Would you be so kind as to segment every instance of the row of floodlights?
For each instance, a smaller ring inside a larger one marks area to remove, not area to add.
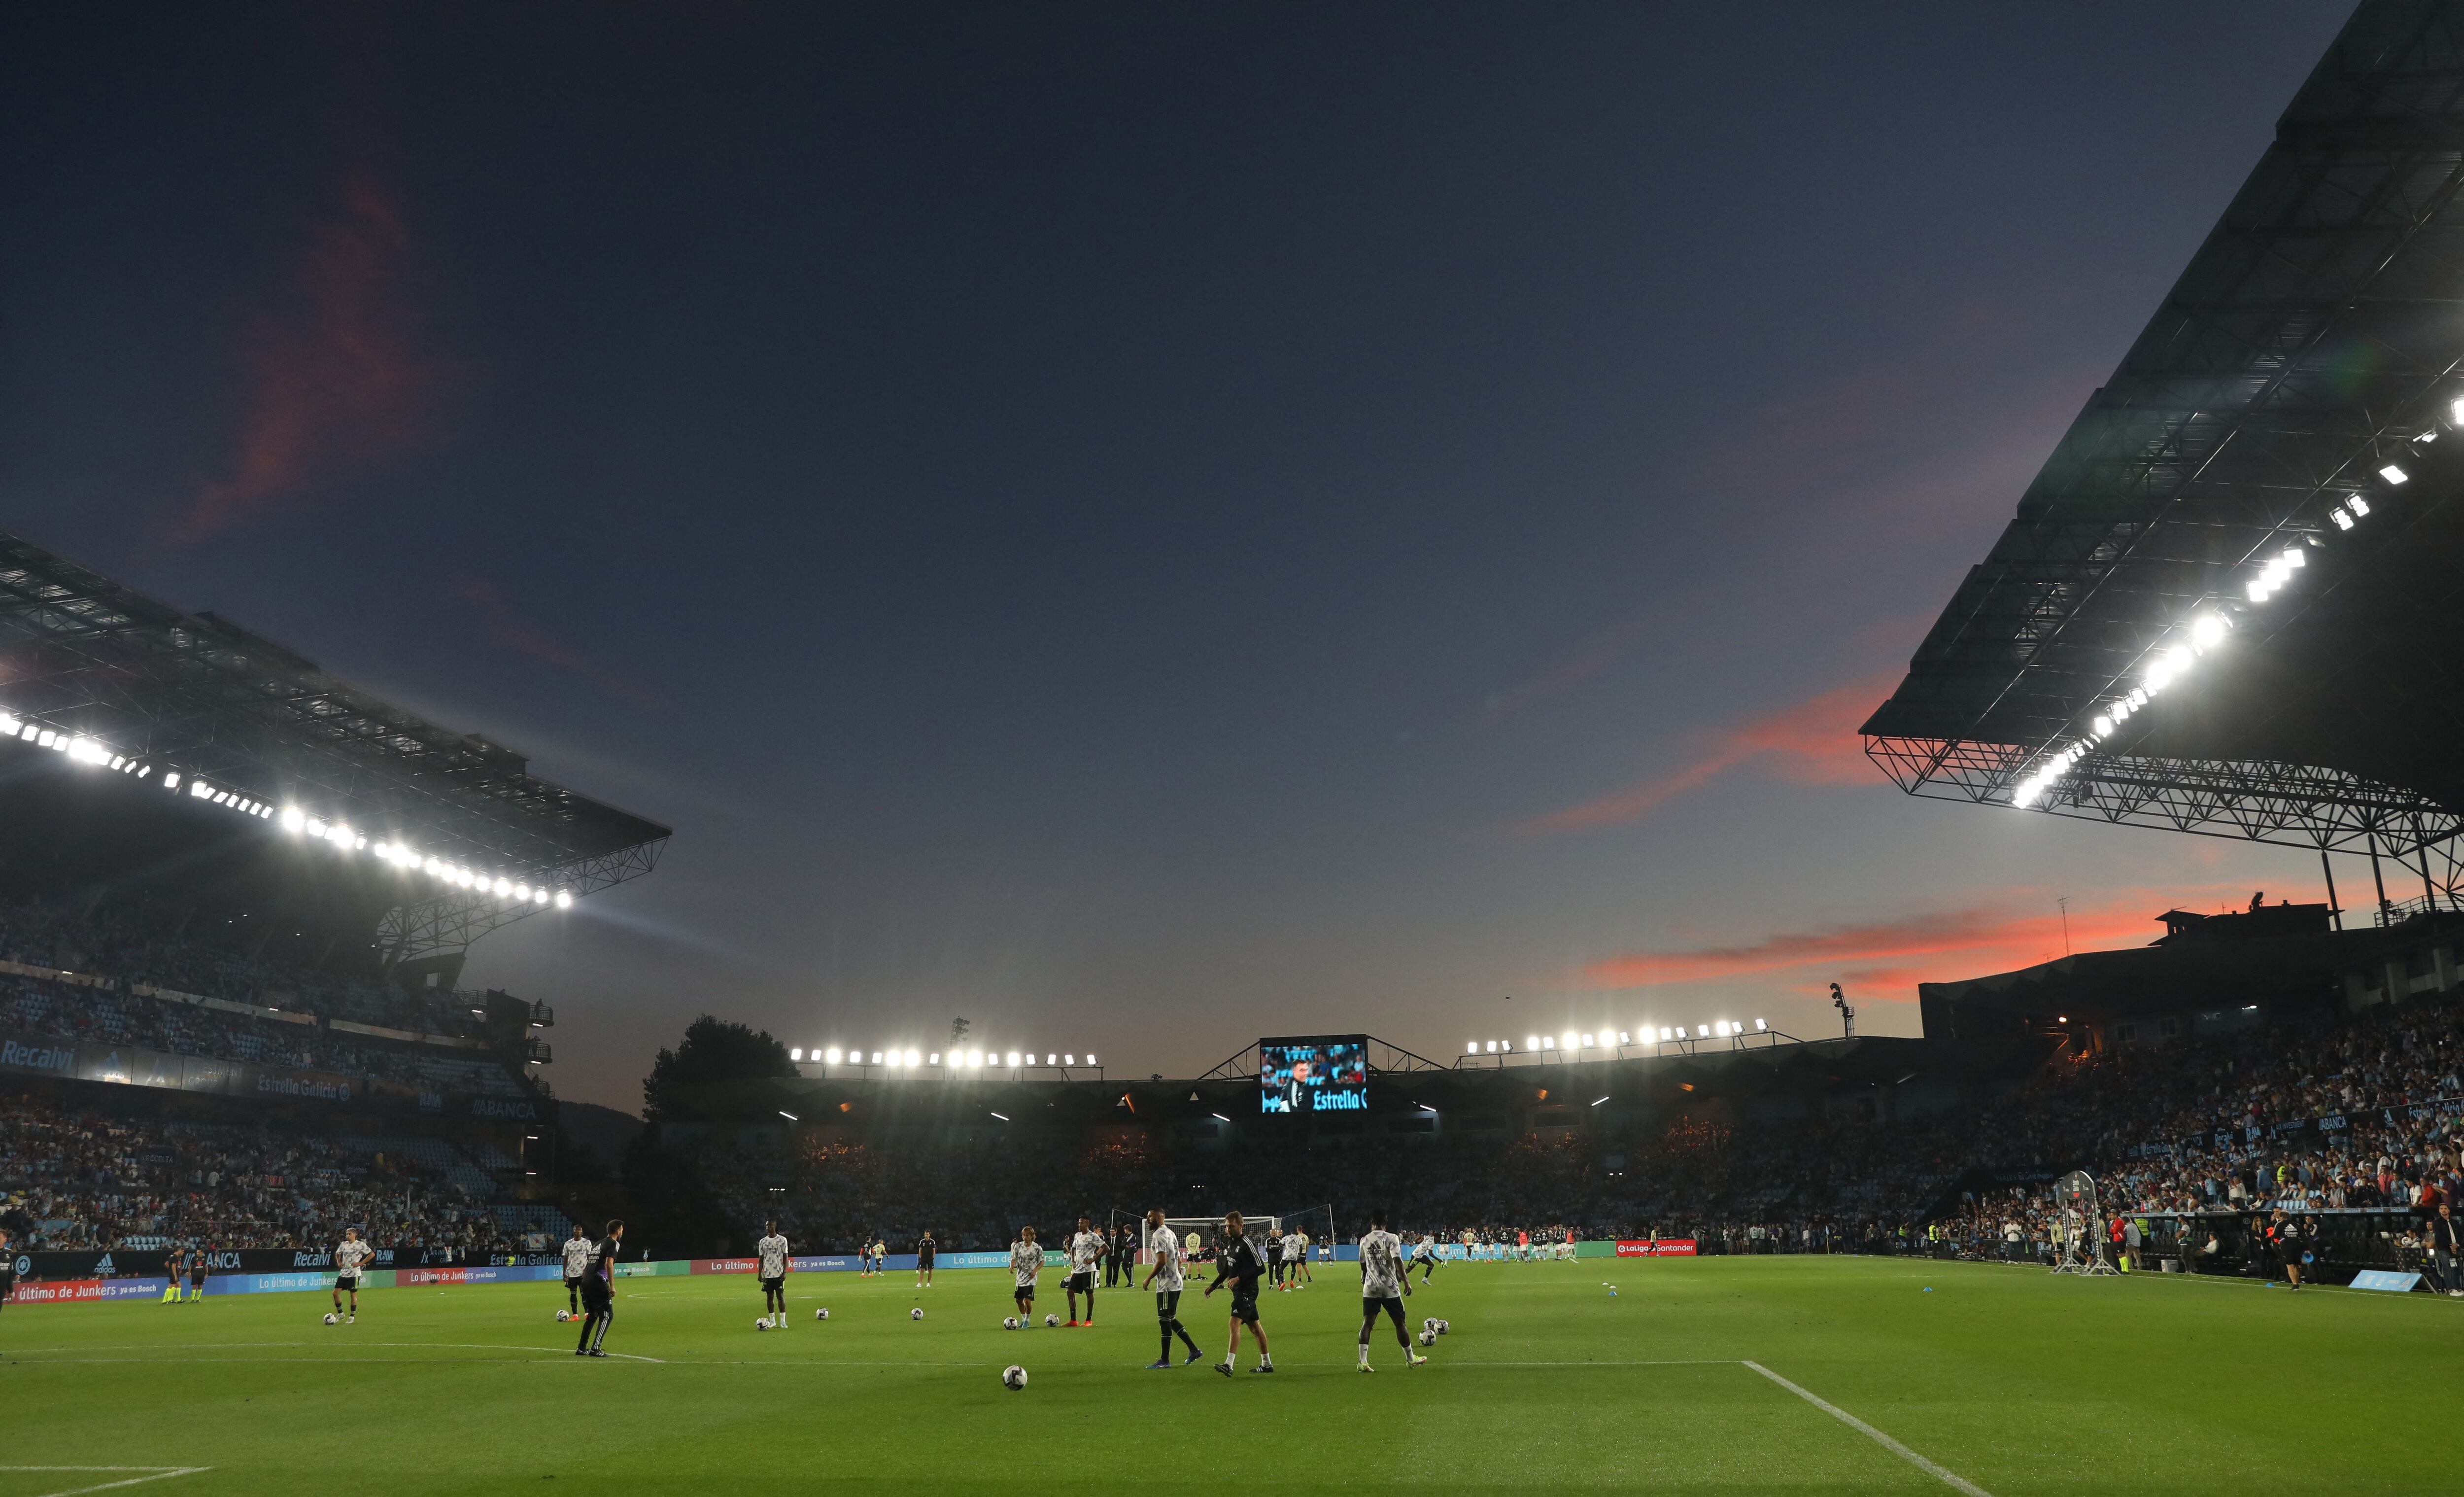
[[[2178,641],[2157,651],[2136,686],[2121,698],[2095,706],[2087,734],[2054,751],[2013,791],[2011,804],[2023,808],[2034,804],[2100,744],[2112,737],[2128,718],[2189,671],[2196,661],[2223,643],[2233,625],[2222,612],[2205,612],[2190,618]],[[2264,561],[2243,587],[2250,605],[2263,605],[2287,586],[2308,563],[2304,544],[2294,544]],[[2350,532],[2373,512],[2368,496],[2355,492],[2329,509],[2327,517],[2339,532]],[[2390,490],[2402,487],[2410,477],[2400,464],[2387,463],[2376,474]],[[2464,399],[2456,399],[2450,407],[2451,423],[2464,429]],[[2438,439],[2434,427],[2412,439],[2423,447]],[[2306,547],[2324,549],[2326,539],[2315,533],[2306,537]]]
[[[1722,1021],[1695,1025],[1690,1035],[1685,1025],[1662,1026],[1644,1025],[1638,1031],[1570,1032],[1555,1036],[1528,1036],[1522,1052],[1565,1052],[1644,1044],[1682,1042],[1690,1039],[1731,1038],[1769,1031],[1767,1021],[1756,1018],[1749,1028],[1743,1022]],[[1468,1041],[1466,1054],[1515,1054],[1516,1046],[1508,1040]]]
[[[943,1052],[923,1052],[913,1048],[892,1048],[869,1052],[857,1049],[829,1046],[790,1050],[790,1061],[836,1065],[869,1065],[907,1068],[945,1066]],[[948,1052],[946,1066],[955,1069],[979,1069],[989,1065],[998,1068],[1019,1068],[1024,1067],[1075,1067],[1083,1062],[1075,1053],[1045,1053],[1040,1063],[1034,1051],[988,1051],[974,1049]],[[1082,1064],[1091,1067],[1097,1063],[1094,1055],[1089,1052]]]
[[[179,793],[185,786],[187,797],[276,822],[285,831],[322,842],[344,851],[364,851],[406,870],[423,872],[459,888],[541,907],[571,908],[572,893],[489,873],[424,855],[399,842],[379,841],[372,848],[367,837],[343,823],[329,824],[293,807],[278,808],[236,791],[216,786],[204,778],[165,769],[158,782],[167,791]],[[148,780],[156,773],[152,764],[112,753],[106,746],[90,737],[61,733],[0,712],[0,737],[13,737],[63,754],[70,760]]]

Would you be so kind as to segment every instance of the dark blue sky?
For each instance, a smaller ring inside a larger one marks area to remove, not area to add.
[[[2166,905],[2316,891],[2316,861],[2277,851],[1906,801],[1860,760],[1853,731],[2252,166],[2345,8],[2242,1],[2156,6],[932,6],[18,8],[0,26],[0,522],[186,606],[219,610],[443,721],[527,750],[538,771],[678,828],[651,879],[482,941],[469,977],[556,1002],[561,1091],[632,1108],[649,1050],[705,1007],[805,1043],[933,1043],[963,1013],[986,1041],[1086,1050],[1134,1073],[1201,1068],[1265,1033],[1364,1029],[1432,1054],[1546,1027],[1753,1016],[1826,1033],[1825,981],[1849,980],[1871,1030],[1914,1032],[1913,982],[2057,955],[2061,894],[2079,945],[2146,939]]]

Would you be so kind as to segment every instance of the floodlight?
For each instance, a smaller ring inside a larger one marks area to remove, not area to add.
[[[1551,1036],[1543,1036],[1538,1042],[1538,1048],[1545,1050],[1551,1050],[1555,1048],[1555,1038]]]
[[[555,894],[554,902],[556,907],[560,909],[570,908],[573,902],[573,896],[569,892],[560,891]]]
[[[2298,546],[2293,546],[2280,553],[2277,561],[2288,569],[2298,569],[2306,565],[2306,553]]]
[[[533,897],[536,904],[544,906],[550,903],[550,892],[543,888],[534,890]]]
[[[2247,585],[2247,594],[2252,602],[2264,602],[2273,590],[2267,579],[2261,577],[2253,579]]]
[[[1063,1056],[1063,1065],[1067,1066],[1075,1066],[1077,1062],[1074,1053],[1065,1052]]]
[[[1576,1048],[1575,1036],[1572,1032],[1559,1037],[1561,1049],[1572,1050]]]
[[[2392,463],[2378,470],[2380,476],[2391,486],[2399,486],[2409,481],[2409,476],[2405,471]]]
[[[522,901],[527,902],[531,899],[532,891],[527,884],[516,884],[513,892],[516,898]]]
[[[1087,1063],[1089,1067],[1096,1065],[1096,1057],[1090,1052],[1087,1057]]]
[[[797,1115],[786,1112],[783,1110],[778,1110],[780,1115],[792,1122],[799,1121]]]
[[[1768,1031],[1768,1026],[1767,1022],[1763,1019],[1758,1018],[1754,1022],[1754,1025],[1757,1032]]]
[[[791,1048],[790,1054],[791,1062],[802,1062],[803,1058],[803,1051],[800,1048]]]
[[[906,1053],[906,1065],[912,1068],[920,1064],[919,1052],[911,1048]]]
[[[2353,528],[2354,522],[2353,517],[2341,506],[2330,511],[2329,517],[2340,530],[2349,531]]]
[[[513,886],[509,879],[498,877],[493,882],[493,892],[499,895],[510,895],[513,892]]]
[[[1527,1049],[1537,1049],[1542,1047],[1541,1041],[1538,1036],[1531,1036],[1527,1039]]]
[[[1045,1064],[1048,1068],[1056,1064],[1056,1058],[1052,1053],[1047,1053]]]
[[[176,790],[181,782],[181,777],[175,772],[166,772],[162,782],[163,786],[167,790]]]
[[[1659,1032],[1659,1038],[1662,1043],[1671,1041],[1676,1037],[1674,1031],[1670,1027],[1662,1026]]]
[[[2367,517],[2371,512],[2370,504],[2363,495],[2356,494],[2347,497],[2346,506],[2355,517]]]
[[[937,1068],[941,1065],[941,1052],[930,1052],[928,1064]]]
[[[1583,1048],[1595,1047],[1595,1035],[1590,1033],[1586,1033],[1581,1036],[1581,1045]]]
[[[1022,1062],[1021,1052],[1011,1051],[1006,1053],[1006,1065],[1010,1068],[1018,1068]]]
[[[1708,1026],[1701,1025],[1697,1025],[1697,1038],[1701,1038],[1709,1037],[1710,1032]]]
[[[983,1055],[981,1051],[972,1049],[967,1052],[967,1059],[966,1064],[971,1068],[979,1068],[983,1063]]]
[[[843,1052],[839,1047],[831,1046],[825,1053],[825,1063],[834,1065],[840,1063]]]
[[[1632,1043],[1628,1031],[1619,1031],[1617,1037],[1618,1044],[1621,1046],[1627,1045]]]
[[[1478,1041],[1472,1041],[1467,1043],[1467,1046],[1466,1053],[1472,1054],[1476,1054],[1480,1053],[1480,1045]]]
[[[15,736],[24,724],[12,715],[0,712],[0,735]]]
[[[882,1052],[871,1052],[870,1064],[877,1065],[882,1064],[883,1058]]]
[[[2101,715],[2094,719],[2091,726],[2093,733],[2100,738],[2110,737],[2115,728],[2114,719],[2109,715]]]

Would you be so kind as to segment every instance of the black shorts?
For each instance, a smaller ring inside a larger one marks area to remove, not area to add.
[[[1156,1309],[1159,1320],[1169,1322],[1177,1319],[1177,1306],[1183,1290],[1155,1290]]]
[[[361,1275],[355,1274],[338,1274],[335,1285],[336,1291],[355,1293],[361,1288]]]
[[[781,1290],[783,1287],[784,1280],[783,1276],[764,1276],[759,1279],[759,1283],[764,1291]]]
[[[1067,1291],[1070,1293],[1092,1293],[1094,1287],[1094,1274],[1092,1270],[1084,1270],[1071,1273],[1066,1285]]]
[[[563,1286],[570,1291],[578,1291],[583,1281],[578,1277],[568,1276],[563,1279]]]
[[[1257,1294],[1254,1288],[1246,1291],[1236,1289],[1231,1300],[1230,1314],[1233,1319],[1253,1326],[1257,1325],[1259,1320]]]
[[[1032,1302],[1035,1292],[1034,1284],[1018,1285],[1014,1291],[1014,1298],[1021,1301]]]
[[[1386,1296],[1382,1297],[1363,1296],[1364,1320],[1372,1319],[1381,1313],[1389,1314],[1399,1329],[1403,1324],[1403,1299],[1399,1296]]]
[[[921,1254],[918,1258],[917,1266],[919,1270],[932,1270],[935,1266],[935,1257],[931,1254]]]
[[[191,1287],[202,1288],[207,1279],[207,1275],[203,1273],[197,1273],[190,1276]]]

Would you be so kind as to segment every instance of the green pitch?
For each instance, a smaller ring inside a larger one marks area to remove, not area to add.
[[[2083,1281],[2004,1267],[1874,1260],[1773,1258],[1449,1266],[1406,1304],[1453,1325],[1418,1370],[1381,1334],[1370,1377],[1353,1371],[1357,1270],[1320,1268],[1315,1288],[1265,1298],[1279,1372],[1225,1379],[1201,1364],[1157,1373],[1152,1302],[1131,1291],[1103,1294],[1097,1330],[1004,1332],[1005,1275],[951,1271],[920,1295],[908,1276],[792,1278],[790,1329],[756,1333],[759,1289],[738,1277],[626,1280],[607,1361],[576,1360],[552,1285],[370,1291],[356,1326],[324,1328],[322,1295],[267,1295],[175,1306],[13,1307],[0,1317],[0,1497],[85,1489],[148,1473],[27,1466],[208,1468],[116,1490],[164,1497],[331,1492],[788,1493],[845,1486],[936,1494],[1226,1490],[1293,1492],[1407,1486],[1429,1492],[1566,1490],[2246,1494],[2256,1472],[2340,1493],[2455,1491],[2445,1439],[2464,1361],[2464,1301],[2151,1278]],[[1183,1318],[1215,1360],[1221,1354],[1224,1300],[1189,1293]],[[1012,1361],[1030,1370],[1024,1392],[1004,1391],[997,1375]]]

